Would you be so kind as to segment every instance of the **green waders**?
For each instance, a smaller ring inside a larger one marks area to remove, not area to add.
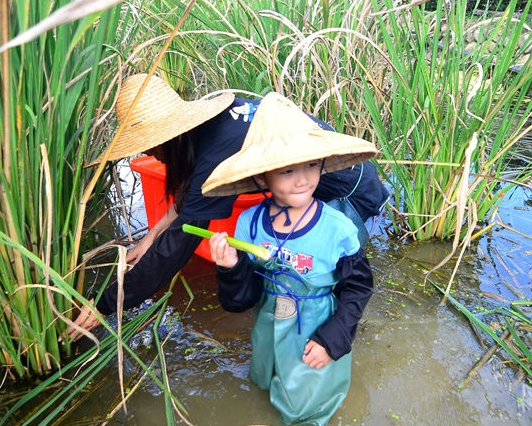
[[[281,413],[285,422],[289,424],[325,425],[343,401],[349,389],[351,374],[351,353],[347,354],[319,370],[310,367],[302,361],[304,347],[319,325],[323,324],[336,310],[336,298],[331,292],[332,287],[336,282],[331,274],[324,275],[310,282],[306,280],[292,268],[275,261],[269,261],[260,265],[267,270],[264,281],[265,291],[255,310],[255,323],[252,333],[252,341],[253,351],[250,369],[250,377],[261,389],[270,389],[270,401]]]

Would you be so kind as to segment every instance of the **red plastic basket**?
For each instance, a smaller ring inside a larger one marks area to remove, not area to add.
[[[168,203],[165,197],[165,189],[166,169],[165,165],[157,160],[152,156],[145,156],[135,158],[131,160],[131,169],[140,174],[148,226],[151,230],[168,210],[169,206],[173,201],[171,198]],[[231,216],[226,219],[210,220],[209,230],[216,232],[226,231],[230,236],[234,235],[237,220],[241,212],[261,202],[265,197],[261,194],[243,194],[238,196],[234,204]],[[196,254],[212,262],[210,254],[209,241],[204,239],[195,251]]]

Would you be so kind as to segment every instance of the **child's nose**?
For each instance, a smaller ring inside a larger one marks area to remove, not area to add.
[[[298,170],[296,174],[296,181],[298,185],[303,185],[307,183],[309,179],[308,180],[308,175],[306,171],[307,170]]]

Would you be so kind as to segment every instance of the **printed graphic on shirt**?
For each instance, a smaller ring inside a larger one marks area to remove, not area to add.
[[[267,249],[271,257],[276,256],[280,259],[286,264],[291,265],[298,273],[305,274],[311,271],[313,267],[313,256],[302,253],[296,253],[294,254],[291,250],[284,247],[281,248],[280,252],[278,252],[278,247],[268,242],[260,244]]]
[[[229,111],[231,115],[235,121],[239,119],[239,117],[245,122],[251,122],[255,113],[258,108],[259,107],[251,103],[246,102],[243,106],[234,107]]]

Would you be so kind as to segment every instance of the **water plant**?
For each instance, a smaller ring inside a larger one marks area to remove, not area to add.
[[[372,117],[372,127],[382,149],[382,156],[386,164],[396,206],[402,219],[395,222],[405,235],[420,240],[436,238],[464,237],[492,214],[510,188],[530,177],[530,167],[510,162],[521,138],[531,130],[530,121],[532,106],[529,101],[532,78],[529,55],[532,31],[525,21],[532,2],[527,2],[519,18],[513,18],[517,2],[511,1],[501,17],[491,17],[486,9],[478,19],[467,12],[467,2],[461,0],[448,4],[440,0],[431,12],[422,7],[394,8],[391,2],[384,2],[387,8],[375,18],[381,29],[379,33],[393,71],[390,75],[390,89],[387,97],[375,97],[375,89],[369,85],[364,95],[367,107]]]
[[[1,128],[2,142],[0,149],[1,208],[0,219],[0,259],[1,343],[0,360],[4,375],[23,377],[33,373],[42,374],[59,367],[62,355],[70,352],[69,341],[62,348],[57,341],[66,326],[57,316],[69,316],[77,294],[74,290],[76,286],[79,247],[74,237],[74,231],[79,219],[81,193],[92,172],[84,167],[91,148],[103,137],[101,124],[112,101],[109,97],[108,88],[114,76],[108,72],[118,63],[116,52],[106,47],[106,43],[116,40],[120,8],[115,8],[58,27],[28,43],[3,51],[1,59],[2,99],[1,108],[3,119]],[[2,44],[40,22],[68,2],[45,1],[31,7],[25,2],[2,1]],[[20,246],[43,262],[39,265],[22,253]],[[63,288],[51,279],[53,273],[62,278]],[[102,192],[100,183],[95,201]],[[81,242],[82,252],[86,246]]]
[[[522,308],[528,307],[532,306],[532,301],[526,300],[511,302],[508,307],[502,306],[492,309],[481,309],[481,313],[475,313],[470,310],[452,296],[448,294],[431,280],[431,284],[447,297],[453,306],[468,319],[473,327],[477,328],[494,342],[494,345],[486,351],[484,356],[479,361],[470,371],[459,387],[464,387],[474,375],[493,355],[496,349],[500,347],[512,363],[521,368],[527,374],[529,383],[532,383],[532,352],[530,348],[528,339],[529,337],[525,327],[532,325],[532,318]],[[493,322],[500,324],[500,329],[497,333],[493,326]],[[491,325],[486,319],[492,318]]]
[[[255,1],[213,2],[199,0],[185,29],[174,41],[162,67],[165,76],[186,92],[196,93],[197,88],[231,88],[241,93],[259,96],[273,90],[283,93],[307,111],[335,125],[338,130],[366,138],[378,144],[382,153],[377,161],[382,175],[392,187],[395,212],[392,216],[396,235],[418,240],[455,238],[464,241],[474,227],[487,221],[511,187],[526,181],[531,175],[530,166],[510,162],[522,138],[530,131],[532,71],[529,56],[532,45],[532,31],[527,22],[531,2],[522,2],[519,17],[514,19],[517,1],[510,1],[501,16],[492,17],[487,10],[463,0],[448,3],[442,0],[434,1],[430,11],[423,1],[397,7],[387,0],[300,2]],[[172,26],[173,13],[161,14],[171,6],[167,0],[159,0],[143,6],[157,18],[154,31]]]

